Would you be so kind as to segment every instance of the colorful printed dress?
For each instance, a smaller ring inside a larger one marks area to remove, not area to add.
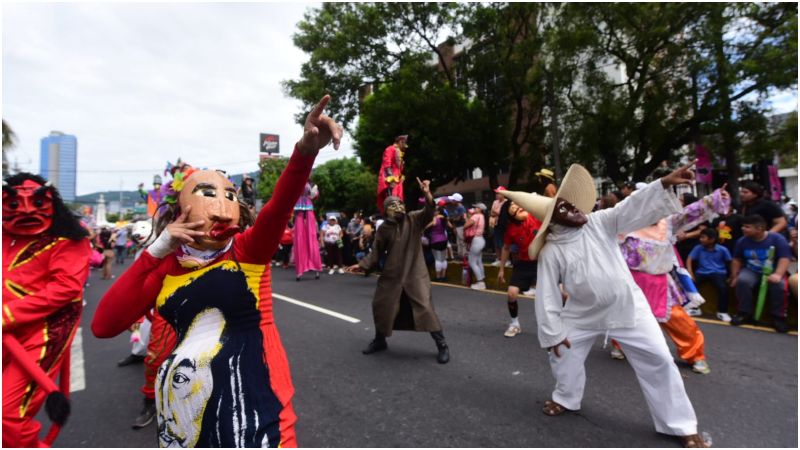
[[[3,233],[3,248],[2,326],[4,337],[7,333],[16,337],[29,356],[55,381],[78,327],[83,306],[83,288],[89,274],[89,260],[92,251],[88,239],[73,240],[45,235],[30,237]],[[3,447],[36,447],[41,426],[34,418],[44,402],[46,394],[4,351],[2,364],[3,370]]]
[[[175,252],[160,260],[145,252],[103,297],[91,326],[98,338],[118,335],[155,303],[159,314],[177,331],[177,345],[159,368],[156,383],[159,445],[163,447],[296,447],[294,428],[296,420],[291,401],[294,392],[287,359],[273,319],[270,263],[296,200],[302,192],[315,158],[295,152],[277,184],[272,198],[259,214],[253,226],[235,237],[231,246],[206,266],[193,270],[181,267]]]
[[[623,255],[637,283],[642,289],[657,320],[663,323],[669,320],[672,307],[676,305],[680,306],[688,302],[684,289],[670,274],[674,268],[684,267],[675,254],[674,245],[678,233],[692,228],[725,212],[729,206],[729,201],[722,200],[720,189],[685,207],[681,213],[671,215],[652,226],[627,234],[620,245]]]

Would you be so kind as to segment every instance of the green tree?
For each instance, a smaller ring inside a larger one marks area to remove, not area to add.
[[[312,180],[318,187],[320,194],[315,203],[315,207],[319,213],[332,210],[345,211],[351,214],[356,211],[362,211],[367,214],[376,211],[376,195],[377,177],[373,172],[364,166],[355,158],[333,159],[313,169]]]
[[[260,170],[259,178],[256,189],[258,197],[265,203],[271,198],[273,192],[278,179],[288,164],[288,158],[282,157],[266,158],[261,160],[259,164]]]
[[[3,120],[2,121],[2,174],[4,178],[9,175],[8,169],[8,165],[7,152],[11,150],[16,144],[16,140],[17,138],[12,128]]]
[[[109,223],[113,224],[120,220],[120,214],[118,213],[108,213],[106,216],[106,221]]]

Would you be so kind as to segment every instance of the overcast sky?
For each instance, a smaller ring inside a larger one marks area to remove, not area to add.
[[[232,173],[257,170],[259,132],[280,134],[281,154],[288,155],[303,129],[292,118],[300,111],[301,103],[282,94],[280,81],[298,77],[306,55],[292,44],[292,36],[305,11],[319,3],[162,3],[105,4],[91,3],[4,3],[2,7],[3,63],[3,117],[18,136],[18,146],[8,155],[10,163],[18,162],[21,169],[38,173],[40,140],[55,129],[78,138],[78,195],[105,190],[134,190],[140,181],[150,186],[154,174],[162,172],[168,160],[174,162],[179,156],[195,166],[220,168]],[[353,154],[350,136],[346,136],[338,153],[329,147],[320,152],[317,163]]]
[[[180,157],[197,167],[221,168],[232,174],[257,170],[259,132],[280,134],[282,155],[288,155],[302,131],[292,118],[300,109],[300,102],[283,95],[279,82],[297,77],[307,56],[293,45],[291,38],[305,11],[317,3],[7,3],[2,4],[2,116],[18,136],[18,146],[8,154],[10,162],[27,171],[38,173],[40,140],[54,130],[78,136],[78,195],[107,190],[134,190],[140,181],[150,186],[154,174],[162,172],[167,162]],[[316,163],[353,155],[351,136],[345,136],[339,153],[329,147],[321,151]],[[788,112],[797,109],[796,91],[774,95],[775,112]]]

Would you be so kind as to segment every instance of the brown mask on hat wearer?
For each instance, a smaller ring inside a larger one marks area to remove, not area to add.
[[[556,202],[555,209],[551,219],[554,223],[568,227],[577,228],[581,227],[588,222],[588,217],[581,211],[571,203],[564,199],[559,197]]]
[[[403,203],[399,198],[395,197],[388,197],[384,207],[384,209],[386,212],[386,220],[396,221],[398,222],[402,220],[405,214],[405,207]]]

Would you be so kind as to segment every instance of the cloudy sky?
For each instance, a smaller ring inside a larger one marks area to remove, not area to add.
[[[259,132],[280,134],[282,154],[288,154],[303,130],[292,118],[300,111],[301,103],[282,94],[280,81],[298,77],[306,55],[294,46],[291,39],[304,12],[318,3],[4,3],[2,8],[3,80],[2,116],[18,136],[18,146],[8,155],[11,163],[17,162],[21,169],[38,173],[40,139],[55,130],[78,136],[78,194],[121,189],[134,190],[140,181],[149,186],[154,175],[179,156],[196,166],[220,168],[234,174],[257,169]],[[324,148],[317,162],[353,155],[351,140],[347,135],[339,152]]]
[[[38,172],[40,139],[55,130],[78,136],[78,195],[105,190],[134,190],[140,181],[150,185],[153,175],[161,172],[167,163],[180,157],[198,167],[222,168],[232,174],[257,170],[259,132],[280,134],[282,154],[287,155],[302,132],[292,116],[300,111],[300,102],[284,96],[279,82],[298,77],[306,57],[290,40],[305,11],[319,3],[15,3],[4,1],[2,8],[2,116],[18,136],[18,145],[8,157],[23,170]],[[330,147],[323,149],[316,163],[354,155],[351,138],[346,136],[338,153]],[[775,113],[796,110],[797,91],[774,94]]]

